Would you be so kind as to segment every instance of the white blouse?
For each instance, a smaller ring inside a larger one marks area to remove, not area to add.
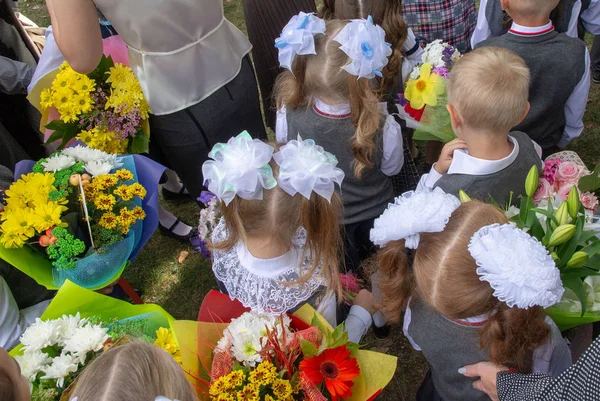
[[[251,51],[251,45],[243,33],[225,18],[222,0],[94,0],[95,4],[111,23],[128,46],[131,67],[138,78],[148,102],[154,114],[159,115],[170,114],[184,109],[200,102],[234,79],[240,71],[243,57]]]

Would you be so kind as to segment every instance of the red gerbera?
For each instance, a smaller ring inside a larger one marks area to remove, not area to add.
[[[360,375],[360,369],[355,358],[352,358],[349,349],[345,345],[336,348],[324,350],[320,355],[311,358],[307,358],[300,362],[300,368],[315,385],[319,385],[324,381],[326,387],[332,398],[332,401],[349,398],[352,394],[351,387],[354,385],[353,380]]]

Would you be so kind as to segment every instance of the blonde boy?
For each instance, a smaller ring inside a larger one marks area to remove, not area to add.
[[[510,130],[525,118],[530,108],[528,101],[530,76],[528,68],[520,57],[505,49],[488,47],[471,52],[460,59],[452,70],[448,86],[448,106],[453,128],[458,138],[445,145],[437,163],[433,167],[430,173],[422,177],[418,190],[425,190],[440,186],[445,192],[457,195],[461,189],[473,198],[488,201],[492,198],[501,205],[508,204],[511,191],[515,201],[524,191],[525,178],[533,165],[541,166],[540,149],[524,132]]]
[[[513,20],[512,26],[508,33],[482,42],[478,47],[492,46],[505,48],[512,51],[523,58],[530,70],[531,78],[529,97],[531,109],[524,121],[515,128],[526,133],[541,146],[546,156],[564,147],[583,132],[583,116],[585,111],[590,84],[590,58],[584,42],[557,32],[549,18],[551,12],[558,4],[560,0],[500,0],[503,8]]]

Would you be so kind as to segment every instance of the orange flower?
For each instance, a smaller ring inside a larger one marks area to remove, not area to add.
[[[324,381],[327,389],[332,398],[332,401],[349,398],[352,394],[351,387],[354,385],[353,380],[360,375],[360,369],[355,358],[352,358],[349,349],[345,345],[331,349],[327,349],[319,355],[312,358],[308,358],[301,361],[299,366],[301,371],[316,385],[320,384]]]

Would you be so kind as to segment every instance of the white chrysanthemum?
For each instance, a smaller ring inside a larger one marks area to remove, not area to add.
[[[54,345],[62,341],[58,324],[54,320],[42,321],[41,319],[37,318],[34,324],[31,325],[21,336],[20,341],[25,351],[38,351],[44,348]]]
[[[111,155],[109,154],[97,149],[93,149],[85,146],[77,145],[77,146],[64,149],[62,152],[62,154],[69,156],[75,159],[80,162],[87,163],[91,161],[103,160],[107,159]]]
[[[80,363],[84,363],[88,352],[96,352],[101,350],[105,342],[110,338],[107,333],[107,329],[97,325],[86,324],[85,326],[78,328],[72,332],[71,337],[66,340],[64,345],[63,352],[69,352],[75,355]]]
[[[37,374],[47,367],[52,361],[50,357],[46,354],[40,351],[29,351],[21,355],[15,356],[15,359],[19,365],[21,370],[21,374],[25,377],[31,382],[35,381]]]
[[[113,168],[113,164],[108,161],[104,160],[98,160],[94,161],[91,161],[85,164],[84,168],[90,175],[95,176],[106,175],[110,173]]]
[[[60,335],[63,340],[60,346],[64,346],[64,341],[70,338],[75,331],[79,328],[85,325],[89,321],[86,319],[81,319],[79,312],[75,315],[64,315],[60,318],[55,320],[57,325]]]
[[[65,378],[71,373],[75,373],[78,369],[78,364],[74,357],[70,355],[64,353],[59,356],[52,359],[52,363],[48,366],[43,369],[44,376],[40,377],[43,379],[57,379],[57,387],[63,387]]]
[[[56,154],[49,158],[44,162],[41,163],[44,168],[44,172],[57,172],[68,168],[72,166],[76,163],[75,159],[69,156],[62,154]]]

